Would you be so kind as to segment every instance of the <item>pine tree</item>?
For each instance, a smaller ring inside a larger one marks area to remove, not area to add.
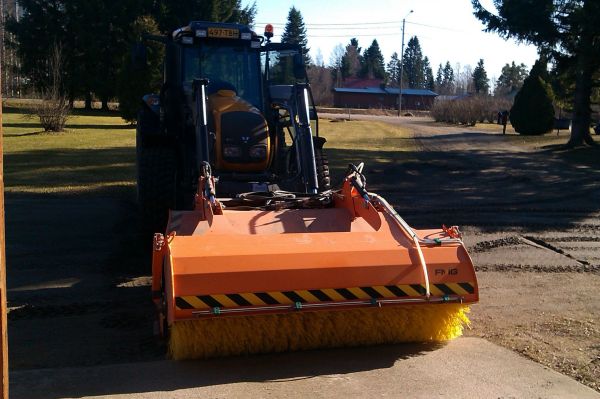
[[[485,72],[483,59],[480,59],[476,67],[473,72],[472,76],[475,92],[477,94],[482,94],[486,95],[489,94],[489,83],[486,70]]]
[[[383,54],[382,54],[378,43],[376,39],[374,39],[371,45],[365,51],[363,55],[363,63],[362,76],[370,78],[385,79],[386,75]]]
[[[392,55],[390,60],[387,65],[386,70],[391,87],[392,86],[399,87],[399,80],[400,64],[397,52],[394,52]]]
[[[421,47],[417,37],[413,35],[408,42],[406,50],[403,58],[404,70],[406,73],[408,88],[421,88],[425,87],[424,61]]]
[[[118,78],[118,88],[117,92],[119,103],[119,110],[123,118],[128,121],[135,121],[136,119],[142,97],[146,94],[159,92],[162,84],[162,67],[161,62],[164,55],[164,48],[162,44],[154,42],[149,42],[146,47],[147,57],[147,67],[140,68],[132,63],[132,56],[128,53],[122,57],[122,66]],[[133,43],[138,42],[143,34],[159,34],[158,23],[150,16],[142,16],[137,18],[130,27],[128,36],[129,42]]]
[[[449,61],[447,61],[443,69],[442,73],[443,77],[442,80],[442,90],[444,94],[453,94],[455,89],[455,80],[454,71]]]
[[[424,72],[425,80],[423,89],[424,88],[433,91],[435,90],[435,82],[431,66],[428,57],[425,57],[423,61],[424,68]]]
[[[352,38],[350,42],[345,49],[345,53],[342,58],[342,63],[341,67],[343,79],[355,77],[358,77],[361,72],[363,61],[361,54],[360,56],[361,49],[358,44],[358,40],[356,38]]]
[[[252,24],[256,11],[256,5],[254,4],[242,7],[241,0],[154,0],[149,2],[149,0],[142,0],[150,3],[149,10],[159,24],[160,31],[171,31],[187,24],[191,21],[198,20],[217,22],[233,22],[248,25]]]
[[[436,90],[440,93],[442,93],[443,89],[443,67],[441,63],[440,63],[436,74],[435,83]]]
[[[299,45],[302,50],[305,65],[310,65],[310,60],[307,36],[306,29],[302,16],[299,10],[292,6],[288,14],[287,21],[281,40],[282,43],[287,43]]]
[[[517,66],[513,60],[511,64],[506,64],[502,69],[501,74],[497,80],[497,85],[495,89],[495,95],[507,95],[521,88],[525,79],[528,75],[526,65],[522,63]]]
[[[96,0],[96,2],[84,1],[87,5],[93,5],[87,14],[96,14],[92,18],[96,25],[89,38],[88,45],[91,53],[95,54],[92,64],[94,78],[91,83],[91,90],[101,101],[103,110],[108,110],[108,102],[117,95],[117,84],[119,72],[122,67],[123,56],[130,56],[131,46],[129,41],[130,27],[135,20],[131,18],[141,11],[138,0],[122,0],[118,2],[111,0]],[[97,39],[102,36],[102,40]],[[160,63],[161,59],[156,61]]]

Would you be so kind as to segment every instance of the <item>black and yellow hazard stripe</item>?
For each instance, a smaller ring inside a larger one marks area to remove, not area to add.
[[[420,284],[413,284],[409,285],[395,285],[326,289],[300,290],[246,293],[224,294],[218,294],[176,297],[176,307],[180,310],[243,307],[254,306],[283,305],[292,305],[298,303],[309,303],[334,302],[354,300],[390,299],[395,298],[424,296],[426,292],[425,286]],[[430,284],[431,294],[435,296],[456,295],[461,296],[475,293],[474,282],[463,282],[459,283]]]

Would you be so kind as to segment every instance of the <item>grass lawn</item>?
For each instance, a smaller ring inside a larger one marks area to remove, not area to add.
[[[135,130],[116,114],[95,111],[88,113],[79,111],[68,121],[66,133],[44,133],[37,120],[20,110],[9,106],[4,109],[3,119],[4,133],[5,178],[6,192],[14,194],[41,193],[63,195],[67,194],[132,195],[135,189]],[[380,164],[394,162],[396,157],[389,154],[414,151],[415,147],[409,132],[398,127],[378,122],[356,121],[334,122],[322,118],[320,122],[320,132],[328,141],[325,147],[330,160],[335,186],[340,182],[349,163],[367,162]]]
[[[370,168],[382,166],[400,161],[404,162],[413,158],[415,153],[418,149],[410,131],[401,127],[381,122],[365,121],[345,121],[341,122],[334,120],[320,119],[320,135],[326,138],[325,151],[328,156],[332,177],[332,186],[337,187],[341,182],[349,163],[357,164],[363,161]]]
[[[5,108],[3,116],[5,185],[7,193],[35,193],[80,194],[88,192],[100,192],[111,195],[116,193],[133,192],[135,176],[135,130],[116,114],[86,113],[80,112],[69,119],[66,131],[61,133],[44,133],[36,119],[15,108]]]

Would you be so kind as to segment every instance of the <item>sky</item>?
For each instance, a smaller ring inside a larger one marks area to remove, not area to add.
[[[513,61],[526,64],[530,69],[537,57],[537,52],[534,46],[504,40],[494,33],[483,33],[484,26],[473,16],[471,0],[256,0],[257,10],[255,21],[255,31],[261,35],[267,22],[273,24],[275,33],[274,41],[279,41],[290,8],[294,6],[301,12],[307,31],[310,54],[313,59],[321,52],[325,64],[329,64],[332,51],[338,44],[346,45],[355,36],[359,41],[359,45],[363,50],[369,46],[373,39],[377,39],[387,64],[393,52],[401,53],[401,35],[402,18],[406,18],[405,33],[405,47],[412,35],[418,37],[424,56],[428,56],[435,76],[439,64],[449,61],[454,69],[459,62],[462,69],[466,64],[474,68],[479,60],[483,59],[488,78],[496,78],[500,75],[502,66]],[[490,11],[496,11],[491,0],[481,0],[482,4]],[[242,0],[243,5],[253,4],[254,0]]]

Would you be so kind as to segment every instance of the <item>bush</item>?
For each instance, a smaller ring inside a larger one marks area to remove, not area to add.
[[[39,117],[40,123],[44,130],[44,131],[59,132],[63,131],[67,121],[70,116],[70,109],[69,104],[65,97],[62,96],[57,98],[44,98],[41,102],[36,102],[33,108],[33,113]]]
[[[436,100],[431,110],[431,115],[436,121],[454,124],[462,124],[470,126],[474,126],[478,122],[482,123],[487,122],[492,123],[496,122],[498,110],[510,108],[510,100],[487,96],[473,96],[449,100],[440,101]]]
[[[545,83],[543,79],[537,75],[532,73],[526,78],[522,87],[516,96],[513,106],[510,111],[510,120],[513,127],[517,133],[524,135],[542,135],[552,130],[554,123],[553,93],[549,85]]]
[[[36,102],[33,108],[33,114],[38,117],[42,126],[45,131],[59,132],[63,131],[67,121],[70,116],[70,108],[69,103],[62,89],[62,52],[59,45],[55,45],[49,63],[50,85],[42,91],[40,102]]]

